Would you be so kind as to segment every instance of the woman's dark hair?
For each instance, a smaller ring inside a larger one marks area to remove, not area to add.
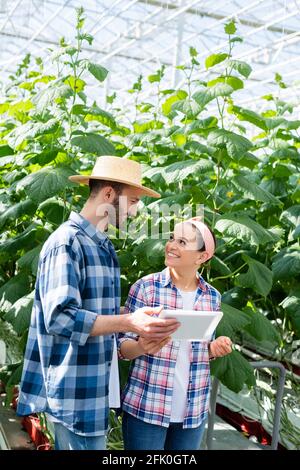
[[[89,183],[90,193],[89,197],[94,198],[95,198],[99,191],[103,189],[104,187],[109,186],[113,188],[117,195],[121,194],[126,185],[125,184],[112,181],[93,179],[89,179]]]

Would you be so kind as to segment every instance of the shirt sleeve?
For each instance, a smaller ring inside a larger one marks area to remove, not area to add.
[[[44,320],[46,331],[52,335],[62,336],[70,339],[70,341],[76,343],[81,346],[85,344],[90,334],[92,328],[97,317],[97,313],[86,310],[82,308],[82,301],[81,292],[83,289],[85,277],[83,273],[82,263],[83,257],[80,245],[77,241],[78,246],[74,246],[76,241],[71,245],[64,244],[49,251],[41,262],[39,274],[39,292],[44,316]]]
[[[124,314],[128,314],[133,313],[140,308],[147,306],[146,298],[145,296],[144,287],[142,279],[141,279],[131,286],[124,308]],[[134,333],[129,332],[127,333],[119,333],[117,338],[117,342],[118,352],[119,358],[124,359],[120,351],[121,346],[124,341],[131,340],[138,340],[138,335]]]

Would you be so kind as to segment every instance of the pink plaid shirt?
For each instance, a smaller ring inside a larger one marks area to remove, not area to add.
[[[173,341],[164,347],[155,355],[145,354],[132,361],[128,381],[122,395],[122,409],[137,418],[149,423],[168,427],[170,422],[173,389],[174,373],[180,341]],[[183,428],[197,428],[207,416],[209,400],[210,382],[210,373],[208,347],[208,343],[192,341],[190,351],[190,368],[185,417],[183,423]],[[161,272],[148,275],[137,281],[131,288],[125,306],[125,313],[133,312],[139,308],[146,306],[156,307],[161,305],[167,309],[182,309],[182,298],[179,291],[173,283],[168,268]],[[220,310],[221,297],[219,292],[200,277],[193,310],[204,310],[209,311]],[[119,334],[119,348],[123,341],[138,338],[133,333]]]

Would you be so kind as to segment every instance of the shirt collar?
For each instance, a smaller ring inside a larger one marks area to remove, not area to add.
[[[85,231],[85,233],[97,243],[100,243],[104,245],[108,245],[109,241],[109,239],[104,233],[100,231],[90,222],[81,215],[78,213],[73,211],[70,213],[69,220],[70,220]]]
[[[166,267],[161,273],[161,282],[164,288],[165,287],[169,285],[173,287],[174,285],[170,274],[170,270],[169,267]],[[208,288],[206,283],[202,277],[197,273],[198,284],[198,288],[199,288],[204,292],[206,292]]]

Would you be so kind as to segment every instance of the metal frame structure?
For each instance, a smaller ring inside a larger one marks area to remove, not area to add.
[[[109,82],[103,89],[103,94],[117,91],[123,103],[125,93],[140,74],[147,76],[163,64],[167,66],[166,77],[166,87],[180,87],[182,83],[180,72],[173,67],[188,62],[188,52],[190,45],[197,49],[202,66],[206,55],[226,49],[227,45],[223,30],[224,24],[232,18],[236,20],[239,33],[245,41],[235,47],[234,58],[247,61],[254,68],[246,89],[239,91],[241,100],[248,101],[255,105],[258,97],[264,94],[273,92],[277,86],[274,82],[274,76],[277,71],[292,84],[300,70],[300,64],[298,44],[300,37],[298,26],[300,17],[300,0],[217,0],[213,3],[209,0],[87,0],[6,0],[0,0],[0,64],[2,81],[14,70],[26,53],[31,52],[33,56],[47,56],[47,49],[58,43],[63,32],[68,41],[74,34],[75,9],[83,4],[86,14],[86,30],[95,37],[93,45],[85,48],[86,54],[96,62],[108,67],[111,72]],[[151,95],[150,84],[144,91],[145,99]],[[205,70],[200,71],[201,78],[205,78]],[[287,98],[295,92],[293,88]]]

